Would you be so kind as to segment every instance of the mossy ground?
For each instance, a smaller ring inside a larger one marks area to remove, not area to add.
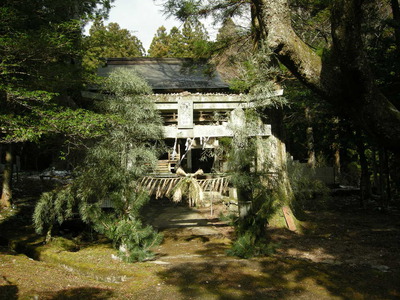
[[[400,222],[399,213],[384,214],[374,211],[357,210],[352,206],[327,212],[308,212],[309,219],[315,224],[310,231],[301,235],[285,230],[270,230],[271,238],[280,246],[276,253],[269,257],[244,260],[226,256],[224,251],[229,247],[232,230],[218,222],[215,216],[211,217],[208,210],[198,211],[207,221],[196,219],[197,225],[187,222],[187,226],[164,229],[165,242],[155,250],[158,254],[156,261],[128,264],[111,258],[115,251],[107,241],[80,244],[74,240],[56,239],[49,245],[43,245],[43,238],[34,234],[29,213],[34,205],[35,198],[21,198],[16,202],[17,210],[0,212],[0,299],[180,299],[400,299]],[[213,227],[220,234],[199,234],[194,229],[203,226]],[[34,260],[21,251],[41,260]]]

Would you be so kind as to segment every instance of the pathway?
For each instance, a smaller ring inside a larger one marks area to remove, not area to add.
[[[233,229],[224,222],[220,222],[218,218],[212,218],[207,210],[203,209],[198,209],[181,206],[166,205],[168,206],[154,206],[146,213],[146,218],[150,224],[161,232],[164,236],[164,242],[156,249],[159,259],[154,263],[167,264],[174,262],[182,262],[182,260],[191,260],[213,258],[226,256],[225,251],[228,249],[231,242],[229,235]]]

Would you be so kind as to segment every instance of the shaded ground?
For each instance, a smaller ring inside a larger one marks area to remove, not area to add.
[[[225,252],[230,246],[233,233],[233,227],[228,225],[227,222],[220,221],[215,215],[210,215],[210,208],[191,208],[183,206],[177,206],[172,204],[168,204],[161,206],[154,203],[147,211],[145,220],[163,233],[164,237],[163,243],[155,250],[158,254],[156,263],[167,264],[174,262],[180,262],[184,259],[190,261],[194,261],[207,258],[214,259],[226,256]]]
[[[308,217],[318,226],[309,233],[300,236],[287,231],[274,231],[273,236],[274,240],[280,243],[281,247],[277,252],[281,255],[309,260],[313,262],[337,265],[362,266],[369,266],[375,269],[385,271],[400,269],[400,257],[399,253],[400,245],[400,214],[384,214],[376,212],[356,211],[352,212],[341,212],[340,214],[331,212],[308,212]]]
[[[34,203],[35,198],[21,198],[17,203],[16,211],[0,212],[0,299],[299,299],[400,299],[400,215],[394,211],[384,214],[374,210],[358,210],[354,205],[346,206],[339,211],[307,212],[312,229],[302,236],[285,230],[271,230],[273,241],[279,245],[277,253],[270,257],[245,260],[226,256],[225,251],[229,246],[233,232],[231,227],[210,214],[210,209],[196,210],[178,206],[154,206],[145,215],[165,236],[164,243],[154,250],[158,253],[156,261],[132,264],[126,264],[112,258],[115,253],[110,244],[104,242],[82,245],[77,249],[70,249],[60,244],[45,247],[31,229],[30,212]],[[21,251],[40,258],[41,262],[17,252]],[[335,199],[339,202],[348,203],[347,199]]]

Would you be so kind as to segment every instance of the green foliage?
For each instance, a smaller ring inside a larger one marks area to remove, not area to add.
[[[90,35],[84,38],[84,46],[85,50],[83,58],[83,66],[89,70],[96,71],[99,66],[102,62],[101,58],[108,58],[139,57],[144,55],[145,51],[140,40],[126,29],[122,29],[117,23],[109,23],[106,27],[101,20],[96,20],[90,29],[89,33]]]
[[[119,97],[123,97],[136,95],[151,94],[151,89],[147,83],[139,78],[136,80],[131,80],[131,71],[127,70],[116,70],[109,75],[108,80],[105,81],[103,89],[106,91],[110,91]],[[119,100],[114,103],[112,102],[106,102],[112,112],[123,113],[127,113],[125,108],[125,104],[130,105],[123,100]],[[138,97],[138,102],[146,102],[146,104],[152,103],[146,98]],[[114,106],[119,103],[123,103],[123,108]],[[137,105],[137,103],[134,104]]]
[[[173,0],[169,0],[164,3],[165,12],[171,15],[175,16],[182,21],[184,21],[189,17],[194,15],[197,14],[200,7],[202,1],[196,0],[185,0],[179,1]]]
[[[196,19],[189,19],[184,22],[182,31],[175,27],[171,28],[169,35],[164,26],[160,27],[154,37],[148,51],[150,57],[177,57],[200,58],[206,58],[210,56],[210,49],[211,45],[208,39],[208,35],[203,25]]]
[[[276,90],[276,82],[279,82],[279,78],[283,72],[272,62],[273,54],[267,45],[263,44],[257,52],[248,57],[248,59],[241,64],[241,72],[238,77],[231,81],[231,89],[241,93],[245,92],[249,92],[249,101],[258,101],[258,104],[263,104],[265,101],[265,105],[281,103],[286,105],[286,99],[283,97],[274,97],[273,91]]]
[[[245,258],[261,255],[266,255],[270,254],[274,246],[268,241],[267,230],[268,222],[280,207],[281,208],[285,203],[284,193],[281,192],[279,184],[280,178],[272,177],[269,171],[271,166],[271,161],[266,161],[260,162],[258,152],[260,145],[260,140],[248,136],[259,125],[259,113],[255,110],[248,110],[244,115],[245,123],[238,128],[234,128],[235,136],[229,146],[230,151],[228,155],[230,171],[232,175],[232,183],[238,190],[239,207],[242,202],[251,202],[251,208],[248,214],[242,218],[237,219],[236,226],[237,239],[232,246],[228,253],[234,255]]]
[[[237,237],[232,246],[228,251],[228,255],[236,256],[244,258],[250,258],[256,256],[263,256],[273,254],[278,245],[271,242],[268,237],[267,228],[271,220],[275,218],[278,211],[285,203],[286,198],[285,193],[279,185],[270,177],[265,173],[258,173],[250,176],[246,173],[247,180],[243,180],[240,184],[245,184],[246,191],[238,189],[238,192],[247,196],[247,198],[241,198],[251,202],[251,211],[243,218],[237,219],[235,223],[235,229]],[[241,200],[239,196],[239,207]]]
[[[237,219],[237,213],[233,212],[227,213],[229,214],[225,214],[222,212],[220,212],[219,216],[218,214],[218,219],[221,221],[226,222],[228,225],[233,226],[234,226]]]
[[[291,155],[297,159],[303,160],[309,158],[309,154],[310,146],[307,142],[308,138],[307,134],[307,130],[311,129],[312,133],[314,154],[321,153],[327,157],[332,157],[332,152],[333,144],[338,142],[339,138],[344,140],[344,131],[348,129],[348,124],[338,124],[339,118],[335,115],[337,109],[322,101],[318,95],[307,89],[297,80],[291,80],[286,83],[285,94],[290,104],[285,108],[285,120],[284,124],[287,140],[290,141]],[[332,159],[327,160],[328,165],[333,165]]]
[[[378,85],[391,102],[398,108],[400,103],[400,68],[399,55],[400,51],[399,47],[400,43],[399,38],[399,20],[394,15],[393,11],[395,8],[393,5],[396,1],[386,1],[386,3],[370,2],[364,6],[364,15],[365,21],[363,25],[364,38],[363,40],[368,57]]]
[[[309,45],[310,45],[315,49],[322,49],[328,46],[331,41],[330,25],[331,11],[330,13],[331,3],[327,0],[295,0],[290,2],[290,6],[292,13],[292,25],[297,34]]]
[[[0,49],[2,77],[0,83],[1,89],[8,87],[24,87],[30,90],[44,90],[52,92],[71,88],[80,84],[80,71],[78,67],[78,61],[80,57],[81,45],[81,27],[84,19],[88,19],[94,14],[105,15],[110,7],[110,0],[90,0],[80,1],[76,0],[60,1],[48,1],[6,1],[0,9],[0,26],[1,38]]]
[[[206,30],[203,24],[199,20],[194,18],[190,18],[184,22],[182,30],[182,36],[183,44],[180,46],[183,47],[182,52],[182,57],[202,57],[201,54],[208,56],[207,49],[207,43],[208,35]]]
[[[175,54],[171,53],[170,52],[170,41],[172,35],[173,37],[173,41],[176,42],[180,42],[180,34],[181,36],[179,29],[175,27],[172,28],[169,35],[168,34],[165,27],[163,26],[162,26],[158,28],[156,33],[149,48],[148,53],[150,57],[171,57]]]
[[[236,239],[231,248],[227,250],[227,254],[231,256],[235,256],[246,259],[254,257],[261,256],[272,255],[275,251],[278,245],[272,243],[267,239],[259,239],[254,232],[250,229],[243,234],[239,236],[237,240]]]
[[[162,236],[156,233],[151,226],[143,226],[140,220],[136,219],[125,220],[123,219],[118,221],[116,225],[111,230],[107,231],[107,236],[112,239],[114,244],[119,250],[118,254],[123,260],[127,262],[142,261],[153,258],[154,254],[151,252],[151,248],[161,243]]]
[[[81,220],[89,225],[96,231],[110,238],[119,252],[122,259],[128,261],[142,260],[151,257],[150,248],[159,242],[161,237],[149,227],[142,224],[140,220],[140,210],[149,198],[147,192],[141,189],[138,184],[138,180],[155,164],[157,157],[156,142],[162,138],[161,118],[158,114],[150,97],[142,93],[151,91],[143,80],[129,70],[118,70],[111,74],[105,84],[105,89],[111,94],[99,107],[110,117],[110,125],[107,129],[107,134],[97,142],[95,146],[89,149],[84,164],[76,170],[76,177],[72,184],[61,190],[43,195],[36,206],[34,216],[34,222],[36,231],[51,230],[54,223],[62,223],[74,213],[78,215]],[[106,202],[112,204],[112,212],[108,212],[100,207]]]
[[[0,8],[0,70],[1,74],[0,83],[0,119],[2,130],[0,137],[0,142],[5,143],[28,141],[37,141],[45,135],[56,135],[70,136],[70,140],[76,143],[78,139],[98,136],[106,121],[99,116],[87,110],[79,109],[80,94],[84,81],[82,71],[79,64],[81,53],[81,27],[84,21],[96,15],[103,16],[107,14],[111,1],[107,0],[63,1],[5,1]]]
[[[58,191],[48,192],[43,194],[37,204],[34,213],[33,217],[35,228],[38,233],[44,233],[45,230],[51,230],[53,224],[56,220],[60,225],[67,219],[73,217],[73,209],[75,205],[75,200],[71,193],[70,188],[66,188]]]
[[[164,12],[168,15],[174,16],[183,22],[189,18],[198,17],[205,17],[212,16],[217,22],[222,21],[235,16],[244,16],[249,8],[248,2],[244,1],[230,0],[231,1],[221,0],[204,0],[206,1],[198,0],[164,0]]]
[[[0,142],[5,143],[11,143],[29,141],[38,142],[43,136],[56,135],[62,135],[68,138],[68,142],[77,144],[86,139],[99,137],[103,134],[106,126],[109,122],[105,116],[85,109],[66,107],[58,104],[57,94],[51,93],[44,91],[30,91],[23,89],[7,89],[7,98],[5,105],[0,110],[0,121],[3,125],[3,133],[0,137]],[[13,108],[18,109],[18,113],[15,112]]]
[[[254,52],[254,47],[250,40],[249,32],[241,26],[236,25],[232,19],[228,18],[222,22],[222,25],[218,32],[215,43],[213,43],[211,51],[213,55],[212,61],[216,65],[219,72],[225,81],[230,83],[231,87],[234,91],[248,91],[248,84],[241,79],[244,68],[243,63],[248,60],[248,58],[252,56]]]
[[[255,104],[256,108],[235,112],[237,119],[241,120],[240,124],[233,129],[235,135],[229,147],[230,151],[228,155],[229,168],[232,173],[232,183],[238,190],[239,206],[244,202],[251,202],[251,211],[243,218],[239,218],[236,225],[237,239],[230,250],[230,254],[246,258],[254,256],[270,254],[274,246],[268,242],[266,230],[268,223],[284,205],[289,205],[290,200],[289,193],[284,191],[282,169],[275,170],[274,166],[275,162],[269,161],[260,151],[277,151],[273,149],[266,149],[268,146],[262,138],[250,137],[252,133],[257,132],[263,119],[268,118],[264,114],[265,108],[272,108],[281,107],[287,104],[286,98],[275,96],[276,85],[274,83],[281,72],[278,68],[274,67],[271,60],[271,54],[267,47],[262,47],[257,53],[242,64],[242,71],[239,78],[233,81],[233,86],[239,88],[238,92],[248,92],[246,96],[248,101]],[[274,172],[280,173],[274,176]]]
[[[235,229],[237,237],[232,246],[228,251],[228,255],[236,256],[244,258],[249,258],[257,256],[263,256],[273,254],[278,245],[271,242],[268,237],[267,229],[269,222],[275,215],[278,209],[282,208],[282,201],[284,194],[280,189],[279,185],[275,184],[271,178],[266,174],[259,173],[252,176],[246,175],[247,179],[242,181],[248,189],[245,193],[247,201],[251,200],[251,209],[248,215],[243,218],[239,218],[235,224]],[[239,206],[241,205],[239,201]]]

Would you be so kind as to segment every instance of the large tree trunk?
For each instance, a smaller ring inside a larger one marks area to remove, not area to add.
[[[337,0],[332,11],[332,22],[333,54],[334,58],[338,63],[341,73],[341,80],[340,84],[341,90],[338,105],[342,105],[346,109],[348,114],[357,125],[382,142],[386,146],[396,151],[400,151],[400,113],[395,107],[381,92],[377,87],[369,65],[368,60],[364,52],[361,35],[362,4],[362,0]]]
[[[287,228],[293,231],[301,231],[301,225],[292,211],[294,198],[294,193],[292,189],[288,174],[287,163],[287,156],[283,126],[283,112],[279,109],[274,109],[268,112],[268,121],[271,125],[272,135],[265,139],[263,139],[263,157],[259,157],[263,165],[268,169],[267,171],[270,175],[269,184],[272,186],[275,193],[272,197],[274,203],[271,203],[270,215],[268,217],[268,222],[270,227],[277,228],[282,227]]]
[[[333,45],[330,57],[323,59],[314,53],[311,48],[302,41],[293,30],[291,24],[290,11],[287,0],[252,0],[254,7],[258,8],[262,23],[259,27],[266,31],[266,41],[282,63],[301,81],[308,87],[315,91],[349,117],[353,122],[387,147],[397,152],[400,152],[400,113],[379,90],[376,85],[366,57],[363,48],[361,36],[361,10],[362,0],[335,0],[332,10],[332,31]]]
[[[5,208],[7,208],[11,206],[12,194],[11,181],[12,183],[12,146],[10,145],[8,149],[5,152],[5,162],[6,162],[4,171],[3,172],[2,194],[1,196],[0,203],[0,209]]]

